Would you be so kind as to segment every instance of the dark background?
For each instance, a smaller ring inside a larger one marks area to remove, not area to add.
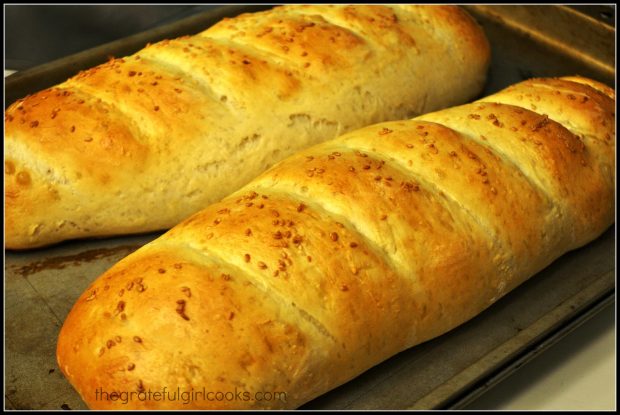
[[[120,5],[90,5],[86,6],[58,5],[5,5],[5,69],[24,70],[81,51],[138,33],[195,14],[216,8],[222,5]],[[594,6],[574,5],[573,7],[597,19],[614,24],[615,11],[612,5],[600,5]]]
[[[65,6],[51,5],[6,5],[5,10],[5,69],[23,70],[106,43],[119,39],[198,13],[213,9],[221,6],[213,5],[200,6],[196,5],[129,5],[125,6],[113,5]]]

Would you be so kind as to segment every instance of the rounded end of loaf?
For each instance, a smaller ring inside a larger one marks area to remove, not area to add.
[[[186,210],[176,208],[172,203],[164,203],[158,198],[154,185],[136,185],[136,178],[153,168],[155,151],[144,142],[132,123],[128,123],[111,105],[67,83],[66,83],[23,98],[12,104],[5,112],[5,159],[4,164],[6,225],[5,230],[5,247],[16,251],[43,247],[72,239],[101,237],[149,232],[171,227],[192,211],[192,205]],[[77,77],[97,77],[111,63],[107,63]],[[156,210],[175,213],[160,217],[151,215]]]
[[[613,89],[599,82],[580,76],[572,76],[557,78],[535,78],[521,82],[480,100],[479,103],[490,102],[520,107],[540,115],[542,124],[535,124],[529,131],[530,136],[535,134],[547,124],[542,121],[548,118],[562,127],[559,136],[567,137],[561,142],[569,151],[566,157],[559,157],[559,151],[551,155],[550,162],[573,172],[583,171],[583,176],[570,179],[565,175],[557,178],[564,188],[562,196],[572,194],[574,213],[571,249],[579,247],[595,238],[614,222],[614,211],[609,207],[614,205],[615,172],[615,93]]]
[[[435,6],[430,9],[436,16],[436,19],[440,22],[444,30],[451,32],[450,36],[456,40],[455,51],[460,52],[463,62],[472,63],[475,67],[471,71],[479,73],[485,78],[487,70],[490,64],[491,56],[491,50],[489,41],[483,29],[477,21],[463,8],[459,6]]]
[[[109,106],[87,95],[62,85],[27,96],[12,104],[5,112],[5,160],[4,164],[6,229],[5,246],[9,249],[25,249],[42,247],[68,239],[108,235],[131,227],[123,226],[121,217],[115,221],[121,229],[105,226],[104,221],[116,213],[105,209],[114,205],[115,199],[122,198],[123,187],[144,165],[148,153],[122,121],[109,115]],[[94,196],[100,189],[105,189],[103,196]]]
[[[322,365],[320,340],[308,324],[282,312],[272,296],[253,285],[238,269],[206,261],[183,246],[171,253],[164,247],[144,247],[112,268],[90,286],[78,300],[69,314],[60,332],[57,349],[57,358],[60,369],[90,408],[99,410],[124,409],[130,410],[171,409],[209,410],[214,409],[281,409],[299,406],[308,395],[324,387],[320,373],[328,369]]]
[[[435,69],[441,65],[450,65],[451,73],[446,73],[442,80],[433,82],[433,88],[436,94],[428,100],[435,100],[440,97],[436,104],[431,101],[422,113],[438,110],[467,102],[479,96],[484,87],[491,61],[491,50],[489,41],[483,29],[475,19],[461,6],[442,5],[426,6],[403,5],[399,7],[409,10],[420,24],[429,25],[436,36],[443,41],[450,40],[445,43],[450,46],[437,54],[450,56],[450,62],[438,57],[428,58]],[[455,81],[460,84],[455,89]]]

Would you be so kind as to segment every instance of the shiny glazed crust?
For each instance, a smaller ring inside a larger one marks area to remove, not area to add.
[[[272,10],[226,19],[199,34],[152,44],[131,56],[111,61],[83,72],[65,82],[13,103],[5,113],[6,248],[27,249],[74,238],[95,237],[168,229],[190,215],[232,193],[278,161],[299,150],[357,128],[382,121],[402,119],[464,102],[482,91],[489,60],[489,45],[480,28],[463,10],[452,6],[279,6]]]
[[[285,159],[229,197],[193,215],[156,240],[125,258],[89,286],[77,301],[61,331],[57,350],[59,367],[92,409],[139,409],[294,408],[334,388],[397,353],[446,332],[473,317],[567,251],[584,245],[599,235],[614,222],[615,122],[613,91],[593,81],[578,77],[528,80],[478,101],[404,121],[387,122],[356,130]],[[196,399],[187,404],[172,400],[131,400],[126,405],[98,396],[96,390],[121,393],[156,392],[169,391],[253,392],[286,392],[286,401]]]

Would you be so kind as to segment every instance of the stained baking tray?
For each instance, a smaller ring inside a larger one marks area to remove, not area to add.
[[[372,368],[351,381],[304,405],[301,409],[433,409],[460,408],[541,352],[607,305],[615,301],[615,227],[611,227],[599,238],[586,246],[565,255],[472,320],[444,335],[403,352]],[[120,259],[157,237],[161,233],[64,243],[52,247],[25,252],[5,252],[5,409],[86,409],[84,403],[60,373],[55,360],[55,349],[58,332],[73,303],[90,282]],[[493,57],[484,95],[532,76],[584,75],[613,86],[615,78],[615,34],[613,14],[608,6],[471,6],[467,7],[483,26],[491,42]],[[60,82],[78,71],[107,60],[109,55],[121,56],[133,53],[149,42],[199,31],[225,16],[261,9],[267,6],[226,6],[9,76],[6,80],[5,103]]]

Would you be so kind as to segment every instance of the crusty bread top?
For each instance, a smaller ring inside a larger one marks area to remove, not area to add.
[[[452,6],[307,6],[279,6],[272,10],[226,19],[197,35],[154,43],[129,57],[115,59],[81,73],[63,83],[15,102],[5,111],[6,247],[16,249],[40,246],[66,239],[149,231],[171,227],[190,214],[236,190],[277,161],[298,150],[355,128],[381,121],[407,118],[471,99],[482,89],[489,60],[489,45],[481,29],[463,10]]]
[[[339,385],[398,352],[448,331],[474,316],[567,251],[579,247],[601,234],[614,222],[615,116],[613,97],[593,81],[575,77],[567,79],[532,79],[475,102],[406,120],[387,122],[362,128],[288,157],[227,198],[202,210],[116,264],[86,289],[65,321],[58,343],[58,365],[91,408],[225,409],[293,408]],[[287,392],[287,401],[219,400],[197,399],[185,406],[173,401],[132,401],[128,406],[95,397],[97,387],[107,391],[182,390]]]

